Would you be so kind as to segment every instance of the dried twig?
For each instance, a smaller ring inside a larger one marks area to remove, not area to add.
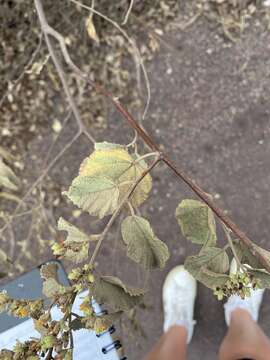
[[[122,23],[122,25],[125,25],[127,22],[129,18],[129,16],[132,10],[134,2],[134,0],[130,0],[130,2],[129,7],[127,11],[124,19]]]
[[[53,36],[59,41],[59,34],[53,29],[49,25],[46,19],[41,2],[39,0],[35,0],[35,4],[41,26],[42,31],[44,35],[46,43],[55,66],[58,74],[60,78],[70,106],[76,120],[79,128],[79,132],[86,134],[90,141],[94,144],[95,140],[91,134],[87,131],[82,121],[78,108],[67,83],[65,74],[62,66],[60,62],[52,45],[49,35]],[[67,53],[67,48],[66,51]]]

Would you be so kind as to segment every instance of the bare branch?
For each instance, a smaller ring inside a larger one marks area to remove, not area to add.
[[[59,42],[62,51],[65,58],[70,58],[65,44],[64,42],[64,38],[57,32],[51,27],[50,27],[48,23],[40,0],[35,0],[35,4],[41,26],[49,52],[53,61],[61,81],[68,100],[68,102],[76,120],[77,121],[80,133],[85,133],[92,143],[96,142],[93,137],[86,129],[82,121],[79,111],[69,88],[63,68],[60,62],[52,45],[49,35],[55,38]]]
[[[122,23],[122,25],[125,25],[127,23],[128,19],[133,7],[134,1],[135,0],[130,0],[129,8],[128,9],[124,19]]]

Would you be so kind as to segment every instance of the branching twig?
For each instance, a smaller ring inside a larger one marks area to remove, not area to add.
[[[175,165],[167,155],[161,152],[158,145],[154,141],[132,116],[112,94],[101,86],[90,80],[88,75],[83,72],[74,64],[69,55],[62,35],[57,32],[49,26],[44,15],[40,0],[35,0],[35,2],[43,28],[47,33],[55,37],[58,41],[60,45],[62,53],[67,64],[79,75],[92,85],[98,91],[108,98],[129,124],[152,150],[161,154],[159,160],[162,160],[176,175],[180,180],[185,182],[189,187],[202,201],[208,205],[215,214],[236,236],[251,252],[260,262],[263,267],[270,272],[270,266],[265,256],[256,249],[252,242],[243,231],[241,231],[235,223],[225,214],[223,210],[216,206],[214,203],[204,191],[180,168]],[[70,0],[71,2],[88,9],[101,16],[96,10],[88,7],[75,0]],[[101,244],[102,239],[97,245],[97,252]],[[114,221],[114,214],[108,224]],[[107,231],[105,233],[106,236]]]
[[[134,0],[130,0],[130,2],[129,7],[127,11],[124,19],[122,23],[122,25],[125,25],[127,22],[132,9],[133,8]]]

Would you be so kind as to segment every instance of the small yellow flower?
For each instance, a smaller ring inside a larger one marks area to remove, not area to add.
[[[94,326],[94,331],[98,334],[99,334],[107,330],[108,329],[108,325],[103,321],[101,320],[103,319],[96,319]]]
[[[89,274],[88,276],[88,280],[90,283],[94,283],[94,281],[95,279],[93,274]]]
[[[88,302],[82,302],[82,304],[80,306],[80,310],[86,315],[91,315],[93,312],[92,308]]]
[[[23,317],[21,318],[29,316],[29,314],[28,310],[24,307],[20,307],[15,311],[15,315],[19,317]]]

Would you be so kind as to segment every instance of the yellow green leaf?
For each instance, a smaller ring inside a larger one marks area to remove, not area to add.
[[[79,176],[74,179],[68,191],[64,193],[73,203],[82,209],[88,212],[92,215],[97,216],[100,218],[113,213],[116,209],[118,204],[119,194],[119,190],[117,185],[110,179],[104,176],[96,175],[98,176]]]
[[[89,157],[85,159],[81,165],[78,177],[93,177],[104,176],[112,180],[116,184],[118,185],[119,191],[119,196],[118,203],[125,196],[132,186],[147,168],[147,164],[142,160],[138,160],[138,157],[131,156],[125,148],[121,145],[104,142],[95,144],[95,150]],[[132,206],[137,207],[145,201],[152,187],[152,181],[151,177],[148,173],[141,182],[137,186],[130,199]]]
[[[123,239],[127,246],[127,254],[131,259],[140,264],[146,269],[159,268],[163,268],[165,265],[169,257],[169,253],[167,245],[156,237],[151,227],[149,222],[145,219],[141,217],[135,215],[133,216],[129,216],[122,222],[121,226],[121,230]]]
[[[82,231],[72,224],[64,219],[65,218],[60,217],[58,221],[58,230],[62,231],[66,231],[68,233],[67,237],[65,241],[66,244],[75,242],[78,243],[85,242],[90,240],[90,237]]]
[[[214,289],[217,287],[223,287],[229,279],[229,275],[215,272],[206,267],[212,264],[211,263],[217,255],[223,257],[222,249],[216,249],[215,251],[211,251],[207,254],[191,256],[187,257],[184,265],[187,271],[189,271],[192,276],[207,287]],[[213,256],[213,252],[215,252],[215,256]]]

